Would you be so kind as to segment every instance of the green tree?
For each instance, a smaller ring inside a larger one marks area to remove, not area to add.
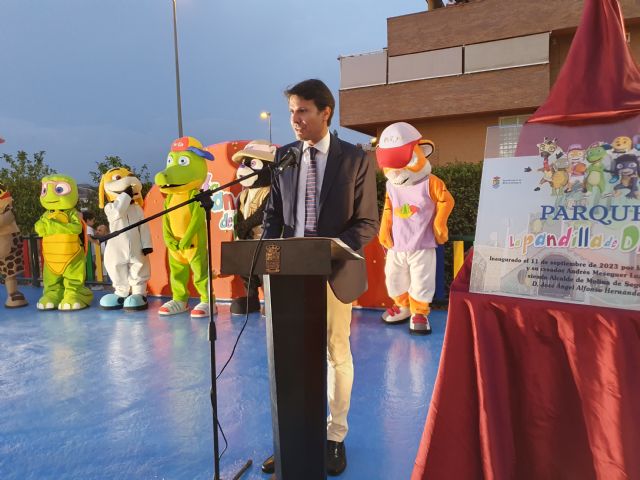
[[[450,240],[454,237],[474,237],[475,233],[483,163],[457,163],[434,167],[432,172],[444,181],[455,200],[455,206],[448,220],[449,234]],[[453,279],[453,245],[450,241],[445,244],[445,282],[447,291]],[[465,242],[466,247],[472,246],[469,242]]]
[[[8,166],[0,168],[0,181],[7,186],[14,200],[14,210],[18,225],[23,235],[34,233],[34,225],[43,212],[43,208],[39,202],[41,186],[41,179],[46,176],[57,172],[48,166],[44,160],[45,152],[41,151],[33,154],[31,159],[25,151],[18,151],[16,155],[2,154],[2,158]]]
[[[114,168],[119,168],[123,167],[126,168],[139,178],[143,186],[143,196],[146,196],[146,194],[152,186],[148,167],[145,163],[137,171],[123,161],[118,155],[114,156],[105,156],[104,160],[100,162],[95,162],[97,169],[89,172],[90,177],[93,183],[97,188],[103,175],[108,171]]]
[[[145,163],[137,171],[127,164],[118,156],[105,156],[104,161],[96,162],[96,169],[88,173],[95,189],[88,197],[88,203],[83,207],[92,212],[96,217],[96,225],[101,224],[107,224],[107,220],[102,209],[99,208],[98,195],[98,186],[103,175],[108,171],[114,168],[119,168],[123,167],[134,173],[141,182],[143,187],[142,192],[143,198],[153,185],[151,181],[148,167]]]

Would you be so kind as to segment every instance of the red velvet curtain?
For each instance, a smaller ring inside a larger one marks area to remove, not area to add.
[[[582,17],[564,64],[546,101],[529,119],[529,123],[542,122],[558,123],[577,120],[619,117],[623,115],[640,113],[640,72],[631,55],[626,39],[622,13],[618,0],[585,0]],[[558,2],[558,8],[562,9],[562,2]]]
[[[447,328],[438,376],[411,480],[444,479],[507,479],[528,480],[551,479],[574,480],[640,478],[640,456],[636,453],[640,442],[640,312],[468,293],[471,263],[469,257],[451,289]]]

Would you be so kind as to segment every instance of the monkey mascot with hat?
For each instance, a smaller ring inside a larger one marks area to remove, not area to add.
[[[148,306],[147,299],[147,283],[150,277],[150,263],[147,255],[153,252],[149,225],[145,223],[136,228],[127,231],[109,240],[105,246],[104,265],[112,281],[115,292],[103,296],[100,301],[101,308],[108,310],[123,309],[127,311],[147,310]],[[143,209],[142,184],[125,166],[108,170],[102,177],[99,187],[99,206],[103,208],[108,220],[110,231],[117,231],[144,219]]]
[[[243,240],[260,238],[262,234],[263,213],[269,197],[271,181],[271,173],[267,164],[274,161],[276,147],[263,140],[254,140],[246,145],[243,150],[236,152],[231,159],[235,162],[239,163],[236,178],[240,179],[253,173],[259,174],[240,182],[244,188],[240,194],[236,218],[234,222],[234,231],[236,238]],[[252,277],[242,276],[246,292],[246,296],[234,299],[230,308],[232,314],[243,314],[260,311],[260,305],[258,289],[262,284],[260,275],[253,275]]]
[[[454,200],[443,181],[431,173],[431,165],[428,158],[434,150],[434,144],[429,140],[424,140],[417,129],[405,122],[398,122],[387,127],[382,132],[376,153],[377,160],[387,179],[385,201],[379,236],[380,243],[388,249],[385,266],[387,292],[394,299],[394,305],[382,315],[382,321],[391,324],[410,319],[409,328],[411,334],[428,334],[432,332],[428,317],[435,289],[436,263],[436,247],[448,240],[447,220],[454,206]]]
[[[207,235],[204,210],[197,201],[175,210],[163,216],[163,235],[168,251],[172,299],[161,306],[158,312],[161,315],[173,315],[188,311],[188,283],[191,271],[193,274],[193,283],[200,296],[200,302],[191,311],[191,318],[205,318],[209,316],[209,298],[207,252]],[[155,175],[155,183],[166,197],[164,204],[165,210],[193,198],[198,194],[208,175],[207,161],[214,159],[213,155],[204,149],[201,143],[193,137],[182,137],[173,142],[166,161],[166,168]]]
[[[6,308],[16,308],[28,305],[26,298],[18,289],[17,275],[23,271],[23,263],[22,242],[19,229],[17,225],[13,211],[13,200],[10,193],[4,184],[0,183],[0,274],[4,277],[7,293]]]

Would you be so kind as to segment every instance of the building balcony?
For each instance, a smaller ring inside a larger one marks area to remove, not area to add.
[[[492,117],[533,112],[545,99],[565,59],[582,10],[583,0],[563,0],[561,9],[557,0],[476,0],[469,3],[387,19],[388,47],[381,51],[341,57],[340,115],[341,125],[371,135],[376,135],[385,125],[397,121],[429,122],[447,117]],[[620,0],[630,38],[640,38],[640,4],[635,0]],[[632,53],[638,59],[640,42],[630,41]]]

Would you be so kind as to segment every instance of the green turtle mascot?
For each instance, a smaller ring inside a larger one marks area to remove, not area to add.
[[[188,311],[188,284],[190,273],[193,272],[193,283],[200,296],[200,302],[191,311],[191,318],[209,317],[209,305],[206,225],[204,210],[197,201],[163,216],[163,235],[168,251],[169,273],[172,299],[160,307],[159,315],[173,315]],[[207,178],[207,160],[214,160],[213,155],[204,149],[201,143],[193,137],[182,137],[173,142],[166,161],[166,169],[155,175],[155,183],[166,196],[164,206],[167,209],[193,198],[197,194]]]
[[[83,224],[79,214],[75,207],[78,201],[78,189],[74,179],[65,175],[55,174],[43,178],[40,199],[41,205],[47,210],[35,224],[35,232],[42,237],[42,253],[44,261],[43,274],[43,295],[37,303],[38,310],[80,310],[88,307],[93,299],[93,293],[85,286],[86,272],[85,252],[79,236],[83,233]]]

